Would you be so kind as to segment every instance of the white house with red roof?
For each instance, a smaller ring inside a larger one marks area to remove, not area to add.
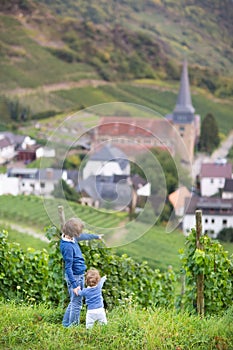
[[[218,191],[224,188],[226,179],[232,179],[232,164],[228,163],[225,164],[220,162],[215,162],[217,163],[202,163],[199,177],[200,183],[200,190],[201,196],[205,196],[210,197],[220,192]]]

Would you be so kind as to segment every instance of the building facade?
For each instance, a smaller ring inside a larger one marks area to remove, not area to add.
[[[185,214],[183,220],[183,232],[186,236],[190,233],[192,229],[196,227],[195,216],[195,210],[202,210],[202,233],[207,234],[212,238],[217,238],[220,231],[224,228],[228,228],[233,227],[233,199],[212,198],[206,197],[202,197],[194,196],[190,198],[192,199],[187,199],[186,204]]]

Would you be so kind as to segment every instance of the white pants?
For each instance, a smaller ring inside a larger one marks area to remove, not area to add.
[[[107,324],[106,314],[104,308],[99,308],[97,309],[87,310],[86,319],[86,328],[88,329],[92,328],[96,320],[102,324]]]

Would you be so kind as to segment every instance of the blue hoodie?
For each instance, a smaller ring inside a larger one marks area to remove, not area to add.
[[[82,233],[80,236],[75,238],[76,239],[70,240],[66,239],[63,234],[61,241],[60,242],[60,250],[62,254],[65,264],[65,272],[67,276],[69,281],[71,284],[73,289],[77,287],[78,286],[76,281],[74,275],[81,275],[85,273],[86,267],[78,241],[97,239],[99,239],[99,236],[94,234],[88,234]]]

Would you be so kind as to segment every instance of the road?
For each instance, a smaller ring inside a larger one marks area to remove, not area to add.
[[[192,178],[194,182],[196,178],[196,176],[200,173],[201,165],[202,163],[213,162],[219,158],[226,158],[230,149],[233,145],[233,131],[231,131],[227,138],[222,142],[218,149],[215,150],[211,156],[205,155],[207,154],[199,153],[197,154],[192,165]]]

